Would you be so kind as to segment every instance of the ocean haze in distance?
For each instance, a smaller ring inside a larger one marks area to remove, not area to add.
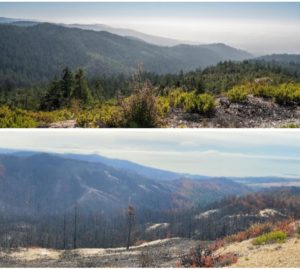
[[[96,154],[108,157],[127,160],[155,168],[176,172],[212,176],[226,176],[230,177],[259,176],[299,177],[300,131],[296,130],[220,130],[216,132],[208,130],[119,130],[78,130],[3,130],[0,134],[0,148],[61,153]]]
[[[133,29],[147,34],[165,37],[178,40],[189,41],[193,44],[222,43],[245,50],[255,54],[290,53],[300,53],[300,3],[200,3],[83,3],[56,3],[0,3],[0,17],[17,18],[69,24],[77,23],[82,24],[105,24],[113,27]]]

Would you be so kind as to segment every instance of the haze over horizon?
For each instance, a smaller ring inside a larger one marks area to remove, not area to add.
[[[212,43],[222,43],[257,54],[288,53],[300,53],[300,3],[205,3],[201,2],[195,3],[106,3],[102,2],[94,3],[7,3],[1,2],[0,7],[0,17],[35,20],[56,23],[103,24],[120,28],[127,28],[148,34],[201,44]]]
[[[222,130],[215,132],[208,130],[182,130],[175,132],[168,130],[162,132],[158,130],[113,130],[34,130],[3,130],[0,136],[0,148],[62,153],[96,154],[108,157],[132,161],[143,165],[175,172],[214,176],[236,177],[251,176],[273,176],[293,178],[300,177],[299,168],[300,132],[296,130],[278,130],[274,132],[269,130],[247,130],[238,132],[227,130]]]

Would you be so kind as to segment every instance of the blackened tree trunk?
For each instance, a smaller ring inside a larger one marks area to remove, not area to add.
[[[63,248],[65,251],[66,247],[66,214],[64,214],[63,229]]]
[[[75,208],[74,219],[74,229],[73,242],[73,246],[75,250],[77,247],[77,212],[78,208],[77,210],[77,204]]]
[[[133,206],[129,205],[128,208],[128,229],[127,244],[127,250],[129,250],[131,237],[132,224],[133,224],[134,209]]]

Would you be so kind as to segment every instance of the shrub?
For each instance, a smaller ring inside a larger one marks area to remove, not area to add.
[[[26,113],[37,122],[37,126],[40,127],[46,126],[47,124],[55,122],[67,120],[74,119],[74,113],[66,109],[62,109],[62,110],[53,111],[49,112],[45,112],[41,111],[37,112],[34,112],[30,111]]]
[[[209,94],[205,93],[197,96],[198,110],[199,113],[205,113],[203,114],[211,113],[215,108],[215,101],[213,96]]]
[[[222,267],[229,266],[237,262],[238,260],[238,259],[237,255],[231,252],[227,252],[227,253],[219,255],[214,258],[214,262],[213,267]]]
[[[179,266],[188,267],[221,267],[228,266],[232,264],[237,262],[238,259],[236,255],[230,252],[224,254],[218,255],[214,255],[212,254],[212,250],[209,248],[200,248],[200,246],[197,247],[190,250],[189,254],[186,255],[182,257],[181,261]]]
[[[171,91],[168,96],[169,100],[169,103],[171,107],[179,108],[180,106],[182,109],[184,102],[185,98],[188,93],[183,91],[181,88],[176,88],[176,89]]]
[[[282,125],[281,128],[300,128],[300,125],[295,123],[287,123],[289,124]]]
[[[123,126],[125,125],[123,112],[122,112],[121,108],[120,108],[116,106],[104,105],[99,108],[94,108],[89,110],[85,110],[83,111],[77,116],[76,121],[79,127],[93,128],[100,127],[118,127]]]
[[[248,93],[247,88],[247,86],[243,85],[234,87],[230,90],[229,90],[227,94],[229,99],[231,102],[240,103],[244,102],[247,98]]]
[[[254,239],[252,242],[255,245],[260,245],[272,243],[280,243],[284,242],[287,237],[287,233],[286,233],[282,231],[271,231],[273,232],[266,233]]]
[[[223,239],[219,239],[215,241],[208,247],[213,251],[215,251],[221,248],[222,246],[223,248],[225,244],[225,240]]]
[[[244,102],[246,99],[248,94],[252,94],[255,96],[266,98],[272,98],[277,103],[281,105],[289,105],[300,104],[300,83],[286,83],[278,85],[274,85],[266,83],[256,83],[254,84],[247,84],[233,87],[227,94],[229,98],[232,102]]]
[[[263,224],[258,223],[256,224],[254,224],[249,228],[245,231],[239,232],[237,233],[226,237],[225,240],[227,242],[241,242],[250,238],[256,237],[265,233],[267,233],[271,231],[273,227],[272,226],[270,223],[261,223]]]
[[[158,111],[160,116],[163,117],[165,116],[169,113],[170,109],[170,105],[169,101],[167,97],[159,97],[157,100],[157,105]]]
[[[288,237],[289,236],[290,236],[294,234],[295,232],[295,227],[293,222],[291,221],[293,220],[285,220],[280,222],[275,225],[274,230],[278,231],[282,231],[286,233]]]
[[[159,112],[157,104],[157,99],[154,94],[151,86],[147,83],[145,83],[142,88],[137,91],[132,95],[128,98],[124,99],[122,103],[122,106],[124,113],[126,124],[126,126],[131,127],[142,127],[146,128],[157,127],[159,120]]]
[[[278,104],[283,105],[289,105],[293,103],[293,94],[292,90],[289,86],[289,84],[283,84],[276,88],[276,89],[274,93],[275,100]]]
[[[186,255],[184,255],[181,259],[181,263],[180,261],[181,266],[186,267],[207,267],[211,266],[212,268],[212,251],[209,249],[200,247],[200,245],[199,244],[196,248],[190,249],[190,252]]]
[[[4,107],[0,107],[0,128],[33,128],[37,126],[37,124],[35,120],[29,115],[27,113],[25,110],[17,109],[12,110],[7,106],[2,106]]]
[[[258,83],[249,85],[250,92],[255,96],[266,98],[270,98],[274,97],[275,87],[269,84],[264,83],[256,84]]]

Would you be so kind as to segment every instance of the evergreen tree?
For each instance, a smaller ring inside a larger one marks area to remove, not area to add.
[[[41,109],[44,110],[48,110],[50,111],[55,110],[61,108],[63,99],[61,89],[61,82],[56,80],[51,83],[47,92],[41,103]]]
[[[61,93],[63,100],[61,106],[69,105],[70,101],[70,99],[74,86],[74,79],[73,75],[71,71],[67,66],[63,71],[62,75],[61,86]]]
[[[75,75],[75,84],[74,89],[72,94],[72,98],[78,99],[84,104],[86,104],[90,102],[91,98],[90,90],[89,90],[87,82],[82,69],[79,69]]]

